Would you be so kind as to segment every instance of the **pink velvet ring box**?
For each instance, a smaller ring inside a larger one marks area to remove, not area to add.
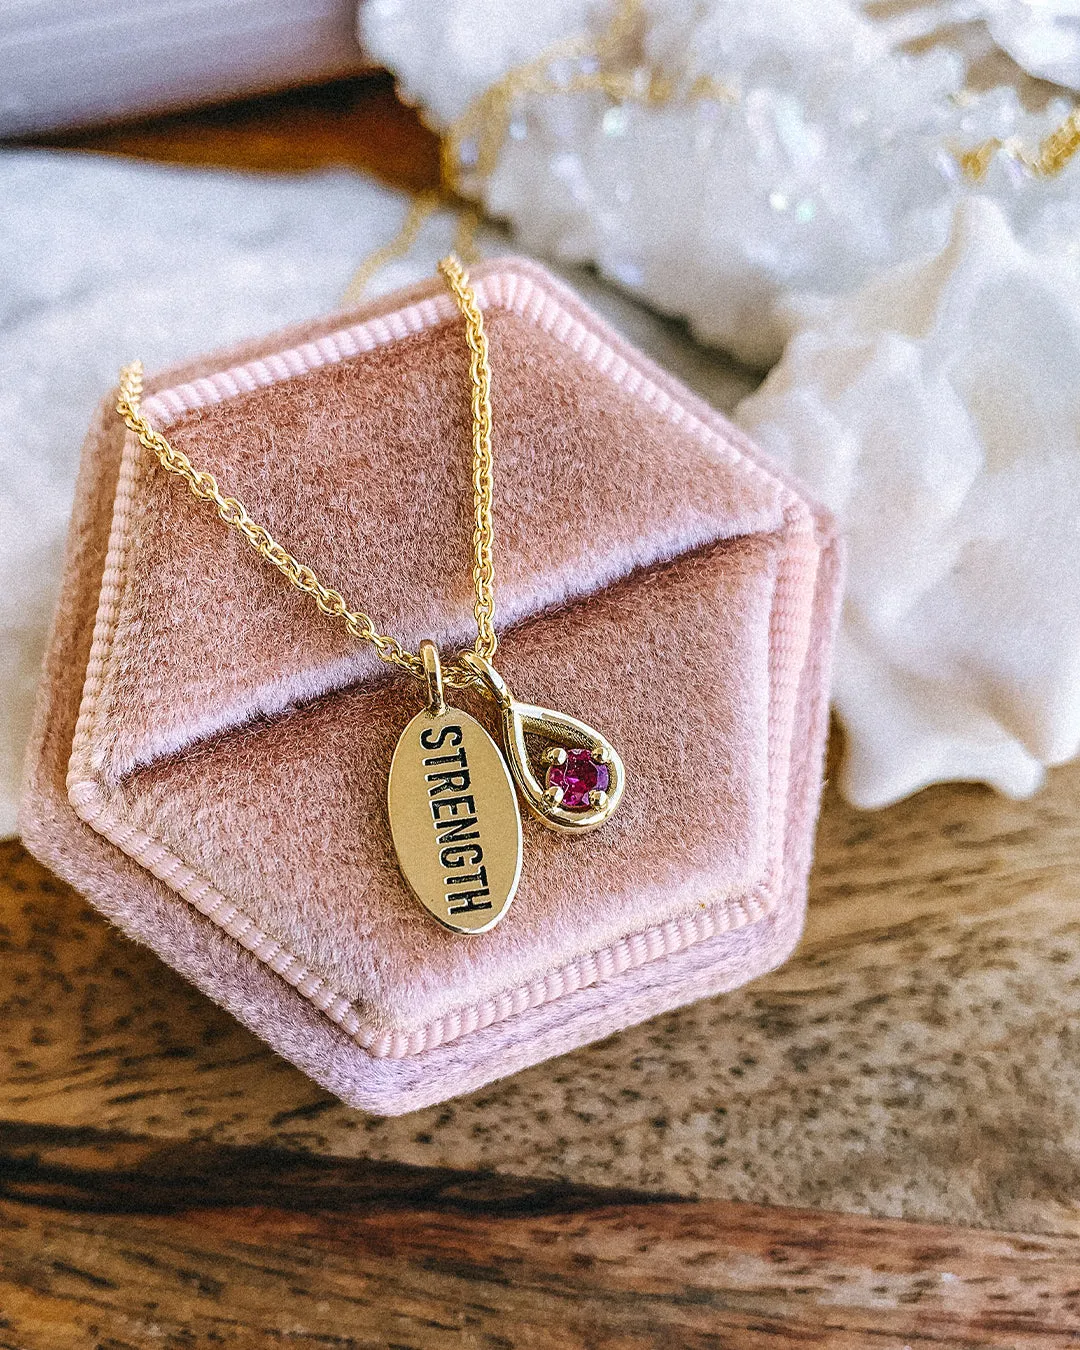
[[[410,895],[396,866],[386,812],[386,776],[398,734],[422,704],[423,690],[318,613],[127,434],[107,398],[85,446],[61,599],[41,690],[21,825],[27,845],[131,937],[145,944],[321,1084],[352,1105],[381,1113],[401,1113],[471,1089],[686,1002],[733,988],[782,962],[799,938],[822,770],[828,661],[837,607],[840,553],[832,523],[739,432],[617,337],[562,285],[533,263],[503,260],[476,268],[473,278],[490,335],[495,415],[499,666],[517,696],[579,717],[601,729],[623,754],[628,782],[620,810],[602,830],[578,839],[552,833],[523,811],[524,871],[512,910],[492,933],[466,938],[440,928]],[[427,635],[449,654],[472,642],[470,432],[466,350],[460,318],[441,280],[151,380],[145,404],[150,420],[325,580],[413,649]],[[494,706],[468,693],[461,702],[495,731]]]

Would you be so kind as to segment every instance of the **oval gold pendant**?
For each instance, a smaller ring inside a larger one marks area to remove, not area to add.
[[[460,934],[480,934],[491,930],[508,911],[518,885],[522,858],[522,828],[515,790],[501,752],[481,724],[462,710],[447,706],[440,701],[415,716],[404,730],[394,751],[388,786],[388,809],[392,836],[402,875],[423,907],[445,927]]]

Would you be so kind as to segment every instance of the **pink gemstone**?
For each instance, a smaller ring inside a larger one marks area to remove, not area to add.
[[[547,769],[546,787],[562,787],[563,795],[560,805],[569,810],[589,807],[589,794],[593,791],[607,791],[610,780],[610,773],[607,765],[596,760],[587,748],[566,749],[566,763],[554,764]]]

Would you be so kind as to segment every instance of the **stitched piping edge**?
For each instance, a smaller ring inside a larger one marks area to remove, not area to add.
[[[376,1058],[404,1058],[420,1054],[511,1017],[700,943],[705,939],[745,926],[767,916],[775,907],[775,896],[765,884],[719,908],[706,909],[640,932],[507,992],[443,1016],[414,1032],[380,1032],[364,1025],[356,1006],[330,983],[264,931],[250,917],[162,843],[111,812],[96,783],[84,781],[73,785],[68,798],[83,820],[155,876],[277,974],[346,1033],[364,1050]]]
[[[473,285],[481,309],[502,308],[545,332],[619,387],[690,433],[776,490],[782,507],[807,511],[805,504],[788,486],[694,414],[567,309],[539,283],[527,275],[510,269],[481,278]],[[380,316],[299,345],[148,396],[143,404],[147,414],[162,431],[185,413],[288,380],[390,344],[456,318],[459,313],[451,296],[439,294],[408,306],[387,316]]]
[[[413,1056],[579,990],[764,918],[776,906],[778,878],[772,877],[748,893],[639,932],[504,993],[444,1015],[414,1032],[381,1032],[365,1024],[352,1001],[261,928],[243,910],[158,839],[131,824],[112,808],[96,780],[77,777],[74,748],[68,783],[69,802],[84,821],[163,882],[287,982],[375,1058],[400,1058]],[[769,778],[782,769],[775,761],[782,744],[782,730],[773,711],[769,714]],[[770,854],[776,848],[776,826],[782,827],[785,814],[781,795],[768,824]],[[773,619],[770,637],[770,661],[774,660],[778,644],[772,634],[783,632],[784,624]],[[108,568],[111,587],[122,585],[121,570]],[[118,605],[109,606],[108,622],[113,626]],[[772,614],[791,608],[777,605]],[[88,724],[95,712],[88,708]]]
[[[522,1012],[761,919],[776,907],[778,878],[773,874],[751,891],[634,934],[509,991],[442,1016],[414,1032],[381,1031],[365,1026],[354,1003],[269,935],[235,904],[161,842],[124,820],[106,800],[90,763],[101,693],[120,610],[138,446],[129,433],[125,442],[92,645],[67,775],[68,800],[80,818],[167,885],[281,977],[375,1058],[400,1058],[419,1054]],[[616,383],[774,487],[784,502],[789,543],[800,543],[781,563],[769,625],[770,698],[767,754],[771,807],[766,827],[768,856],[773,857],[786,814],[787,774],[783,731],[777,714],[803,667],[780,657],[804,651],[811,618],[797,602],[797,572],[802,572],[812,586],[817,571],[797,565],[818,552],[808,508],[792,491],[685,408],[573,316],[528,277],[510,272],[483,279],[477,287],[481,303],[501,305],[547,331]],[[441,296],[280,354],[281,367],[267,358],[154,396],[146,402],[161,425],[169,425],[184,411],[307,372],[312,349],[324,364],[385,344],[454,316],[451,300]],[[349,350],[336,339],[366,332],[370,345]],[[267,377],[245,387],[240,373],[265,366]]]

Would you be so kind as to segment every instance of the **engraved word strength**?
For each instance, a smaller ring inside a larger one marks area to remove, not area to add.
[[[432,822],[439,851],[439,863],[444,872],[444,895],[449,915],[492,909],[481,831],[474,795],[469,792],[472,782],[462,726],[450,723],[438,729],[430,728],[421,733],[420,746],[432,755],[423,759]]]
[[[502,753],[482,725],[465,710],[448,707],[435,714],[428,710],[417,714],[403,731],[392,759],[388,789],[388,810],[393,841],[404,878],[418,900],[441,925],[459,933],[479,934],[490,931],[505,913],[515,893],[521,870],[522,832],[516,793]]]

